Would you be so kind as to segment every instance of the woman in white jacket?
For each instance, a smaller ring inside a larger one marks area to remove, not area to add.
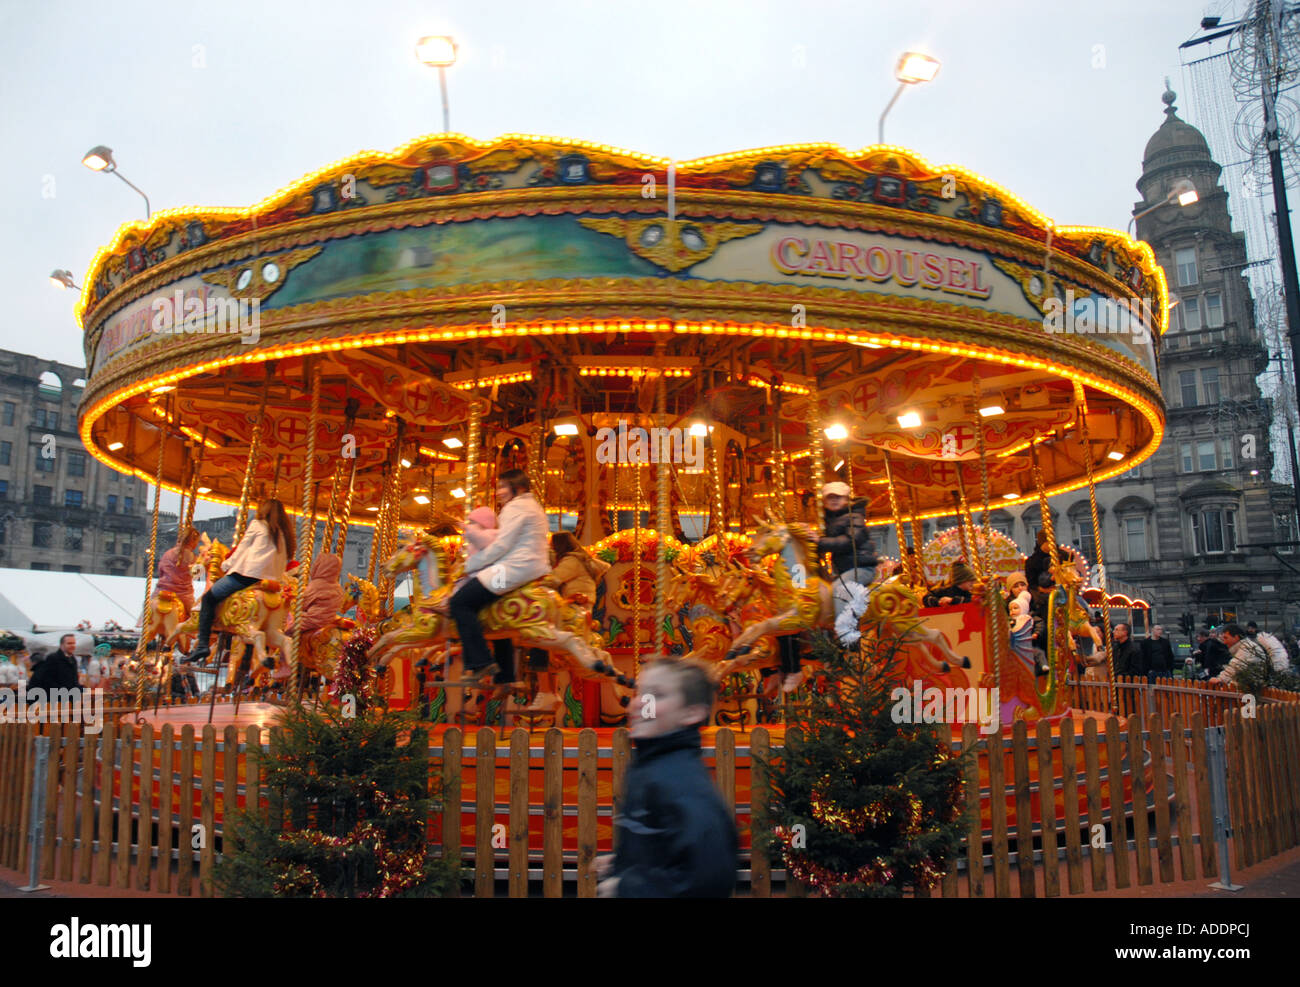
[[[256,519],[250,525],[235,550],[221,565],[225,575],[210,587],[201,598],[199,624],[195,648],[188,657],[189,663],[203,662],[210,655],[209,640],[217,606],[228,597],[264,579],[282,580],[289,558],[296,553],[296,542],[293,528],[280,501],[269,498],[259,506]]]
[[[465,574],[471,577],[453,593],[449,602],[450,613],[459,633],[465,676],[469,679],[484,680],[500,673],[508,655],[513,653],[513,647],[507,640],[496,648],[496,662],[489,653],[478,612],[509,592],[549,573],[548,520],[544,510],[532,495],[527,475],[522,470],[509,470],[499,475],[496,492],[500,509],[496,539],[482,550],[475,553],[466,561]]]

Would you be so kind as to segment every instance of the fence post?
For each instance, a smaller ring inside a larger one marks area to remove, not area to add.
[[[1211,883],[1210,887],[1221,890],[1238,891],[1245,886],[1232,883],[1227,842],[1230,824],[1226,786],[1226,762],[1224,742],[1224,726],[1206,728],[1206,734],[1211,794],[1214,817],[1215,840],[1217,846],[1219,866],[1219,881]]]
[[[48,889],[48,885],[39,884],[40,860],[44,834],[44,819],[47,777],[49,761],[50,739],[47,735],[34,738],[35,748],[35,762],[33,768],[33,784],[28,833],[29,846],[28,857],[29,880],[27,885],[17,889],[24,892],[34,892]]]

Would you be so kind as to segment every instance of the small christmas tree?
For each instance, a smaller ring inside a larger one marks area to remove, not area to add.
[[[864,638],[860,648],[845,649],[827,634],[814,637],[814,654],[826,671],[789,718],[786,748],[768,761],[777,802],[775,840],[789,874],[817,894],[829,897],[898,897],[910,890],[933,888],[955,859],[964,829],[962,798],[963,761],[951,754],[949,726],[894,722],[891,691],[901,684],[892,672],[897,643]]]
[[[228,822],[224,854],[215,879],[223,895],[239,897],[420,897],[440,895],[458,879],[455,870],[428,851],[426,825],[437,792],[431,789],[426,735],[413,715],[392,712],[373,698],[373,676],[366,670],[365,654],[373,640],[373,630],[358,630],[345,647],[338,680],[356,692],[338,692],[339,705],[287,707],[263,777],[269,790],[278,795],[289,821],[252,807]]]

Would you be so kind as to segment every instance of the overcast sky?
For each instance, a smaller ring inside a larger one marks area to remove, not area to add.
[[[363,149],[387,150],[442,126],[436,72],[415,61],[413,44],[423,34],[453,34],[461,59],[449,74],[452,129],[480,138],[516,131],[571,136],[680,159],[771,144],[829,140],[853,148],[874,143],[878,116],[893,92],[893,66],[904,49],[923,49],[943,60],[936,82],[907,91],[889,116],[886,140],[913,148],[936,163],[960,163],[1006,186],[1061,223],[1125,227],[1133,207],[1144,144],[1162,121],[1164,76],[1180,89],[1178,44],[1195,34],[1201,16],[1232,5],[1201,0],[905,0],[802,0],[798,3],[743,0],[416,2],[409,0],[226,0],[194,3],[133,0],[0,0],[0,280],[6,312],[0,327],[0,347],[80,365],[85,361],[72,313],[75,295],[49,287],[50,269],[71,269],[79,284],[95,251],[122,222],[143,216],[143,200],[122,182],[79,165],[86,150],[101,142],[113,148],[121,173],[148,193],[154,210],[185,205],[247,206],[320,166]]]

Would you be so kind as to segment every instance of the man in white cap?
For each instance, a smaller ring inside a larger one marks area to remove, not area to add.
[[[843,643],[850,646],[857,638],[857,622],[865,610],[869,596],[867,587],[875,578],[878,561],[875,544],[869,538],[862,506],[849,503],[850,489],[846,483],[834,480],[823,487],[824,533],[818,543],[819,555],[830,554],[833,573],[832,588],[837,616],[836,628]]]

